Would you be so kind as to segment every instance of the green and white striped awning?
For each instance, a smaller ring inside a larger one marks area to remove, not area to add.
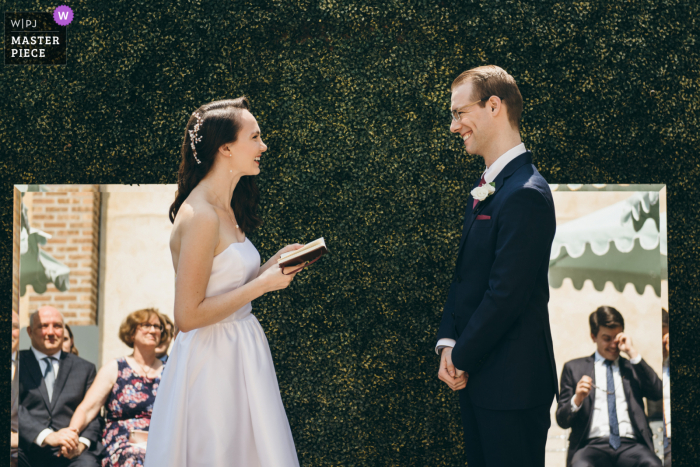
[[[550,285],[554,288],[560,288],[565,278],[570,278],[574,286],[579,291],[587,280],[591,280],[596,290],[602,291],[608,281],[621,293],[629,282],[633,284],[638,294],[642,294],[647,285],[651,285],[658,297],[661,293],[661,280],[667,279],[667,266],[666,213],[659,213],[659,192],[636,192],[628,199],[572,221],[558,226],[550,257]]]

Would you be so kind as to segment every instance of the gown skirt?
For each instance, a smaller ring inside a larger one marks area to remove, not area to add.
[[[280,394],[275,371],[267,339],[261,326],[255,316],[251,314],[252,306],[248,303],[227,318],[213,325],[178,334],[165,367],[154,406],[146,452],[145,467],[299,467],[293,439]],[[207,296],[216,295],[240,286],[256,277],[260,262],[258,252],[247,239],[242,243],[234,243],[214,258]],[[242,274],[230,274],[241,269],[241,263],[247,266]]]

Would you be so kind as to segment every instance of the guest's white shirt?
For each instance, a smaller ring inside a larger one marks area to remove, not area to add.
[[[521,143],[507,151],[502,155],[490,166],[486,168],[482,175],[486,183],[490,183],[493,182],[503,169],[514,159],[525,152],[526,150],[524,143]],[[438,354],[441,349],[445,347],[454,347],[456,340],[449,338],[441,338],[437,344],[435,350]]]
[[[662,383],[663,381],[663,405],[666,427],[666,436],[671,439],[671,398],[670,375],[670,369],[669,358],[665,358],[663,362]]]
[[[17,366],[16,356],[16,352],[12,352],[11,369],[11,429],[12,433],[18,433],[18,380],[14,378],[17,376],[16,370]],[[13,457],[16,457],[16,448],[12,448]]]
[[[593,417],[589,431],[588,438],[606,437],[610,436],[610,427],[608,413],[608,396],[606,392],[607,387],[607,367],[605,364],[605,359],[596,350],[594,360],[594,371],[595,377],[594,384],[598,387],[595,391],[595,396],[593,410]],[[619,362],[619,357],[612,365],[612,371],[615,395],[615,403],[620,437],[624,437],[636,439],[632,425],[629,417],[628,404],[624,392],[622,380],[620,373]],[[642,359],[641,355],[637,355],[637,357],[629,360],[631,364],[635,365],[639,363]],[[572,396],[571,402],[572,412],[576,412],[582,407],[576,405]]]
[[[31,349],[39,364],[42,372],[42,376],[46,374],[46,372],[48,361],[42,360],[49,356],[39,351],[32,346]],[[54,430],[50,428],[46,428],[39,433],[34,441],[38,446],[43,446],[45,440],[48,435],[54,432]],[[60,367],[61,349],[55,354],[51,356],[56,360],[52,361],[55,379],[57,380]],[[88,450],[91,444],[89,439],[83,437],[79,437],[79,441],[85,445]]]

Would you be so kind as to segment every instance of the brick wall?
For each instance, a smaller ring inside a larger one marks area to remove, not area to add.
[[[99,185],[50,185],[50,192],[25,193],[24,201],[27,206],[31,226],[52,235],[48,243],[39,247],[70,268],[70,288],[65,292],[58,291],[53,284],[49,284],[45,293],[37,294],[30,286],[24,299],[28,298],[28,313],[43,305],[52,305],[62,312],[67,323],[71,325],[96,325],[97,310],[100,198]]]

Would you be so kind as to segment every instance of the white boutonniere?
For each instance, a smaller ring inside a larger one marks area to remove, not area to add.
[[[470,192],[473,198],[479,201],[483,201],[489,196],[495,193],[495,182],[492,182],[476,188],[475,188]]]

